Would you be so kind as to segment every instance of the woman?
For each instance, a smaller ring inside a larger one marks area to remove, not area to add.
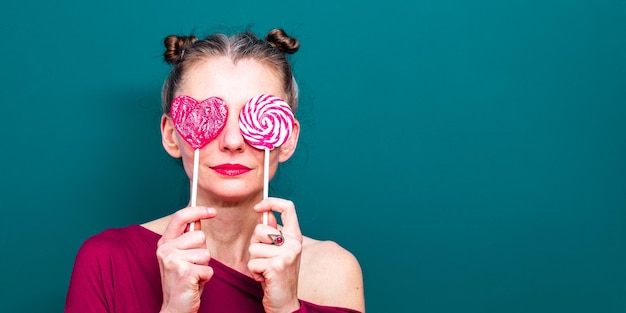
[[[165,60],[174,66],[164,85],[162,99],[164,112],[161,122],[162,142],[165,149],[173,158],[181,158],[187,175],[192,178],[194,150],[177,132],[170,113],[171,105],[175,97],[185,95],[198,100],[219,97],[226,103],[228,113],[224,127],[213,140],[201,148],[198,172],[197,206],[184,208],[171,215],[140,225],[107,230],[87,240],[78,252],[67,296],[65,312],[344,312],[365,311],[361,268],[353,255],[333,242],[315,240],[301,235],[294,204],[287,200],[275,198],[263,199],[263,151],[253,148],[244,140],[238,122],[239,112],[248,100],[261,94],[275,95],[285,100],[295,112],[298,105],[297,88],[286,54],[297,52],[300,42],[276,28],[262,40],[248,32],[228,37],[222,34],[212,35],[202,40],[192,37],[167,36]],[[284,144],[271,151],[269,178],[273,177],[279,163],[288,160],[296,149],[300,125],[295,120],[292,133]],[[284,225],[278,226],[272,213],[268,225],[259,222],[262,212],[279,212]],[[186,231],[189,224],[200,220],[200,230]]]

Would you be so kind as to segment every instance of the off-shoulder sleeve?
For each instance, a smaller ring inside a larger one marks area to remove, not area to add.
[[[78,252],[75,260],[68,291],[66,299],[65,313],[81,313],[85,312],[100,313],[105,313],[109,312],[108,304],[110,299],[107,291],[111,288],[106,288],[104,284],[111,281],[111,277],[106,277],[112,272],[107,269],[107,263],[110,263],[110,257],[105,249],[102,249],[107,245],[97,238],[91,238],[83,243]]]
[[[121,313],[158,312],[162,304],[162,292],[159,267],[155,252],[159,235],[149,231],[138,225],[133,225],[128,227],[106,230],[86,240],[77,253],[66,299],[65,313]]]

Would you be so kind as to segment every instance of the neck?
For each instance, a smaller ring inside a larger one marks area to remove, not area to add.
[[[202,221],[202,230],[207,234],[207,246],[211,254],[211,257],[223,263],[244,273],[248,273],[247,264],[249,258],[248,249],[255,226],[260,223],[261,215],[253,211],[252,207],[260,201],[260,197],[256,197],[250,201],[234,203],[202,204],[217,209],[217,214],[214,218]]]

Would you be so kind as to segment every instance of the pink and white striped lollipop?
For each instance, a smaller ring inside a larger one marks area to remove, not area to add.
[[[263,195],[263,199],[268,198],[269,172],[269,158],[271,150],[284,144],[291,135],[294,125],[294,116],[289,105],[283,100],[278,97],[271,95],[263,94],[253,98],[248,101],[241,111],[239,117],[239,124],[242,135],[247,142],[255,148],[264,150]],[[268,226],[268,212],[263,212],[263,224]]]
[[[271,95],[263,94],[253,98],[248,101],[241,111],[239,117],[239,125],[244,139],[252,146],[258,149],[267,149],[271,150],[283,144],[290,136],[293,130],[294,120],[294,116],[290,107],[285,101],[278,97]]]

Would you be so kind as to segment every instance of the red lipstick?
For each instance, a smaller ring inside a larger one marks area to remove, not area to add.
[[[222,175],[229,176],[235,176],[243,174],[249,172],[251,169],[243,165],[239,164],[222,164],[211,167],[211,169]]]

